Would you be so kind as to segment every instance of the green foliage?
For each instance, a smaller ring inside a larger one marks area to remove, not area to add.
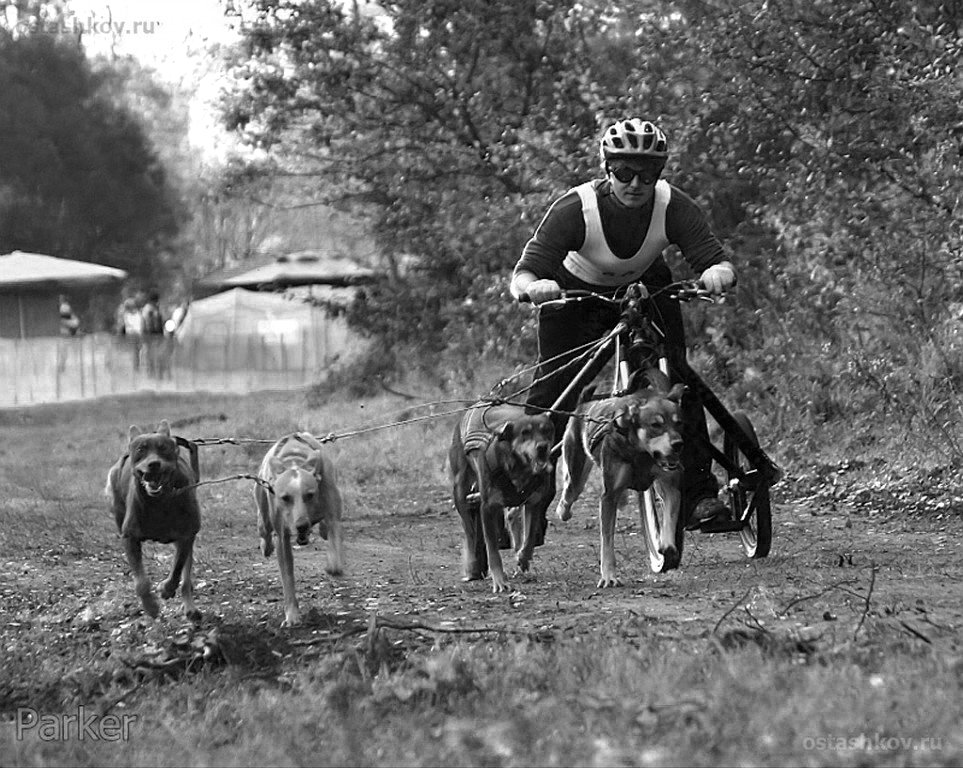
[[[110,264],[150,279],[154,268],[151,259],[175,231],[175,206],[162,169],[135,118],[111,100],[107,79],[93,71],[78,44],[45,34],[15,36],[0,28],[0,168],[0,252],[21,249]]]
[[[773,233],[775,245],[765,271],[742,270],[754,289],[753,310],[761,310],[771,349],[779,349],[782,362],[769,371],[788,373],[801,357],[811,363],[809,382],[814,386],[823,377],[833,394],[818,411],[821,419],[844,416],[854,406],[877,407],[940,431],[960,392],[959,372],[946,345],[945,331],[951,304],[960,300],[963,281],[959,216],[955,214],[961,192],[960,128],[963,110],[951,84],[961,57],[960,11],[953,6],[924,7],[896,1],[846,4],[778,2],[734,3],[701,16],[694,40],[729,73],[712,93],[724,118],[710,133],[724,139],[722,147],[735,172],[760,190],[750,207],[753,220]]]
[[[252,141],[274,149],[279,156],[322,175],[332,186],[331,195],[377,205],[374,227],[391,261],[390,279],[368,292],[367,303],[352,315],[357,324],[389,342],[434,350],[455,344],[475,353],[478,344],[457,341],[475,323],[493,332],[481,345],[510,349],[518,325],[505,323],[507,274],[551,198],[590,172],[597,159],[585,151],[598,129],[597,113],[616,102],[632,37],[598,11],[578,12],[576,3],[500,2],[399,2],[385,5],[386,17],[373,20],[344,13],[338,3],[260,2],[258,23],[248,30],[249,57],[238,69],[246,85],[229,107],[229,121],[247,132]]]
[[[520,322],[504,292],[511,267],[551,199],[593,172],[596,133],[611,119],[630,112],[659,120],[669,132],[672,154],[667,175],[701,200],[741,267],[735,307],[725,315],[729,341],[703,333],[712,321],[695,318],[693,336],[736,393],[782,409],[806,402],[813,425],[875,402],[895,412],[912,403],[916,422],[932,429],[959,411],[960,367],[946,343],[951,305],[963,298],[960,220],[962,109],[958,96],[962,12],[957,4],[913,4],[898,0],[800,3],[795,0],[636,2],[393,2],[377,18],[343,10],[340,3],[260,0],[257,21],[247,29],[247,50],[237,66],[241,86],[228,106],[228,121],[293,169],[320,175],[328,198],[366,203],[391,269],[385,283],[372,289],[351,320],[392,347],[419,348],[440,365],[486,352],[517,356]]]

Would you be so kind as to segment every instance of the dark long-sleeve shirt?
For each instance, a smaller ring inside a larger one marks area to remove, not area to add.
[[[569,251],[580,251],[585,239],[585,225],[580,197],[577,192],[571,190],[554,202],[524,248],[514,272],[529,271],[539,278],[556,280],[562,288],[577,288],[593,290],[611,290],[587,283],[572,275],[562,264]],[[697,274],[714,264],[729,260],[721,244],[711,230],[707,218],[696,202],[680,189],[671,185],[671,196],[665,215],[665,231],[669,242],[678,246],[687,262]],[[602,228],[609,248],[617,257],[628,259],[638,251],[646,236],[653,211],[653,202],[636,209],[627,208],[617,201],[607,180],[595,182]],[[659,258],[646,275],[646,280],[663,284],[671,281],[671,275],[663,259]]]

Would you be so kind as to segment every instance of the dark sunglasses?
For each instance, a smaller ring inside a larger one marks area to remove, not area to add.
[[[660,167],[636,168],[625,166],[609,166],[608,170],[620,183],[627,184],[632,182],[633,178],[638,177],[642,183],[648,185],[657,182],[664,168]]]

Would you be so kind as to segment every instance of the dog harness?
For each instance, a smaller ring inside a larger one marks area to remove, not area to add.
[[[606,240],[603,230],[598,201],[594,182],[588,182],[573,188],[580,198],[585,228],[584,243],[578,251],[569,251],[563,261],[563,266],[574,276],[590,284],[609,287],[617,287],[639,279],[646,270],[661,256],[663,251],[670,243],[666,234],[666,210],[671,198],[671,188],[667,181],[661,179],[656,183],[652,215],[646,236],[637,252],[628,259],[620,259],[613,253]]]
[[[631,445],[627,433],[617,428],[616,421],[620,414],[616,414],[609,420],[603,423],[593,422],[588,422],[584,424],[587,434],[587,440],[590,451],[594,454],[604,440],[608,437],[612,438],[608,443],[608,447],[617,458],[632,468],[632,478],[628,488],[639,491],[645,490],[649,485],[644,481],[651,474],[652,466],[652,459],[648,454]]]
[[[615,430],[615,420],[614,417],[611,421],[603,423],[595,422],[588,422],[583,424],[583,429],[585,429],[587,434],[587,441],[591,452],[594,453],[602,441]]]
[[[462,433],[463,445],[466,453],[477,450],[485,451],[494,438],[494,433],[484,420],[489,407],[476,407],[469,410],[462,419]]]
[[[495,433],[484,419],[489,407],[476,407],[468,411],[462,421],[462,439],[465,452],[478,451],[486,455],[486,459],[495,442]],[[511,507],[521,506],[527,499],[544,481],[540,476],[532,476],[520,489],[516,486],[506,468],[492,456],[492,460],[487,462],[490,470],[489,477],[493,486],[502,494],[506,506]]]

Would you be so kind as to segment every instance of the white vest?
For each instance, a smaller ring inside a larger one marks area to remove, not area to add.
[[[665,231],[665,221],[666,209],[671,197],[671,187],[667,181],[660,180],[656,183],[653,210],[648,230],[640,248],[630,259],[619,259],[610,249],[603,233],[594,182],[588,182],[574,188],[580,197],[585,228],[585,239],[580,251],[569,251],[562,264],[574,276],[590,284],[609,287],[621,286],[639,279],[669,244]]]

